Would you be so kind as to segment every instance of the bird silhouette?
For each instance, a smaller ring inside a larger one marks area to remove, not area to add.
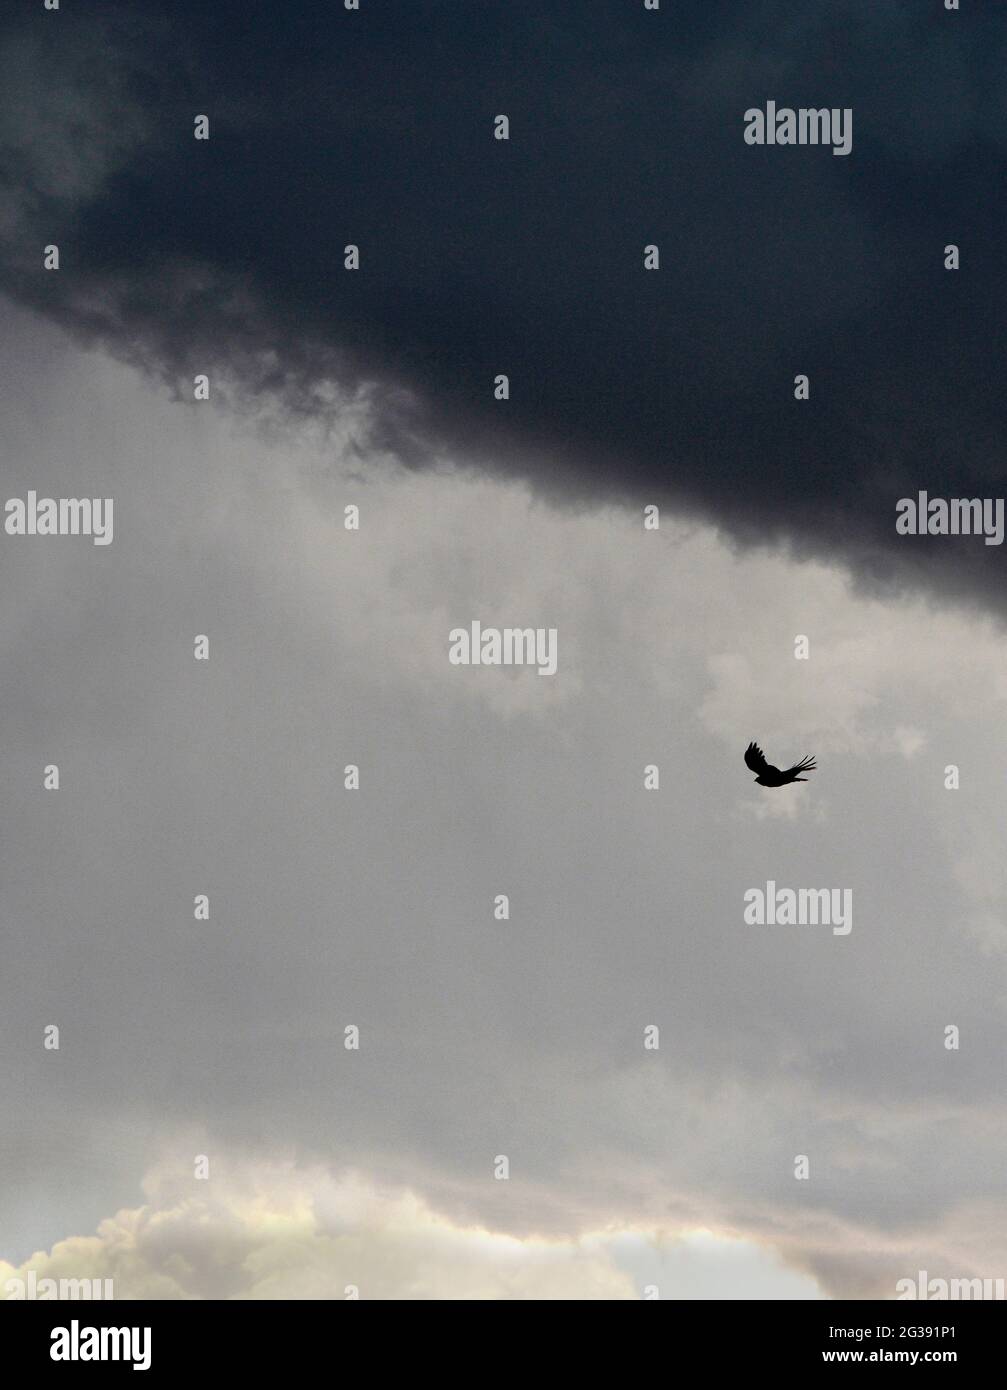
[[[808,756],[792,767],[783,771],[769,764],[763,752],[753,741],[745,751],[744,760],[747,766],[758,774],[755,779],[755,783],[769,787],[777,787],[799,781],[803,782],[809,780],[798,774],[816,769],[816,764],[813,757]]]

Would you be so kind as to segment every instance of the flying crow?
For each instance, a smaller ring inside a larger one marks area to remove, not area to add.
[[[797,774],[817,769],[813,757],[806,757],[792,767],[784,771],[768,764],[763,751],[753,741],[745,751],[744,760],[747,766],[757,774],[755,780],[757,784],[769,787],[777,787],[798,781],[807,781],[808,779]]]

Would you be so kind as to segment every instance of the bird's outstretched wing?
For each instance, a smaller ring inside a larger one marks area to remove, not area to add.
[[[751,742],[746,749],[744,756],[745,763],[755,773],[760,775],[770,768],[763,752],[756,743]]]
[[[796,775],[804,771],[816,770],[816,763],[813,756],[806,756],[798,763],[786,771],[788,775]]]

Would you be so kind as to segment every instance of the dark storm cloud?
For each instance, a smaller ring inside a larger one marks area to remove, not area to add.
[[[464,3],[260,4],[224,3],[32,10],[10,29],[3,59],[9,103],[0,152],[6,200],[3,283],[13,296],[173,378],[225,370],[253,392],[276,391],[296,410],[326,410],[325,382],[372,400],[377,443],[417,465],[441,455],[523,473],[556,497],[670,502],[714,519],[741,542],[779,541],[844,558],[867,583],[919,584],[953,595],[1000,599],[1002,550],[973,540],[897,538],[894,505],[902,495],[993,496],[1003,492],[1003,95],[1003,20],[911,3],[667,3],[655,14],[634,3]],[[743,142],[743,113],[771,98],[784,105],[853,108],[853,155],[838,159],[826,148],[752,148]],[[41,271],[41,246],[60,244],[60,274]],[[511,376],[512,400],[494,402],[491,383],[498,372]],[[344,244],[361,246],[362,270],[343,270]],[[211,117],[211,141],[193,141],[194,114]],[[962,270],[943,269],[943,246],[962,246]],[[661,271],[643,271],[645,244],[660,245]],[[491,138],[495,114],[510,116],[510,142]],[[796,373],[811,377],[811,401],[793,400]]]

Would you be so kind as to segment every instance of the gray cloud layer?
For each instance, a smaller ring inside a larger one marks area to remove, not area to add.
[[[562,1237],[613,1226],[723,1229],[772,1245],[836,1293],[888,1292],[915,1269],[1002,1276],[1005,889],[995,836],[1005,772],[1000,732],[1007,686],[1002,646],[989,623],[851,595],[832,569],[728,551],[707,528],[670,521],[646,534],[637,513],[552,511],[518,485],[453,473],[361,472],[351,437],[292,430],[272,445],[212,406],[172,403],[102,357],[70,353],[52,330],[14,314],[2,356],[6,490],[116,496],[114,545],[4,538],[1,553],[5,791],[0,827],[5,847],[2,1110],[11,1119],[0,1192],[4,1255],[13,1260],[141,1201],[140,1178],[167,1153],[289,1154],[409,1187],[455,1222]],[[448,629],[472,619],[559,627],[560,674],[455,669],[446,662]],[[811,928],[745,928],[742,893],[770,877],[783,884],[853,888],[856,918],[848,939]],[[816,751],[822,771],[787,804],[755,796],[739,754],[753,735],[782,759]],[[194,634],[211,635],[211,663],[192,661]],[[340,526],[347,501],[363,507],[359,534]],[[61,791],[42,792],[41,768],[60,764]],[[511,922],[493,922],[493,896],[511,895]],[[61,1026],[61,1052],[42,1051],[42,1027]],[[196,892],[211,895],[211,922],[192,920]],[[643,767],[661,764],[661,792],[643,791]],[[643,1052],[643,1027],[661,1026],[661,1052]],[[811,635],[811,662],[792,659],[795,634]],[[795,1154],[811,1156],[812,1182],[793,1180]],[[360,764],[362,791],[343,790],[342,768]],[[497,1153],[511,1156],[511,1182],[491,1179]],[[943,768],[961,765],[962,790],[943,791]],[[361,1027],[360,1053],[342,1048],[345,1024]],[[943,1049],[947,1022],[961,1027],[961,1051]]]

